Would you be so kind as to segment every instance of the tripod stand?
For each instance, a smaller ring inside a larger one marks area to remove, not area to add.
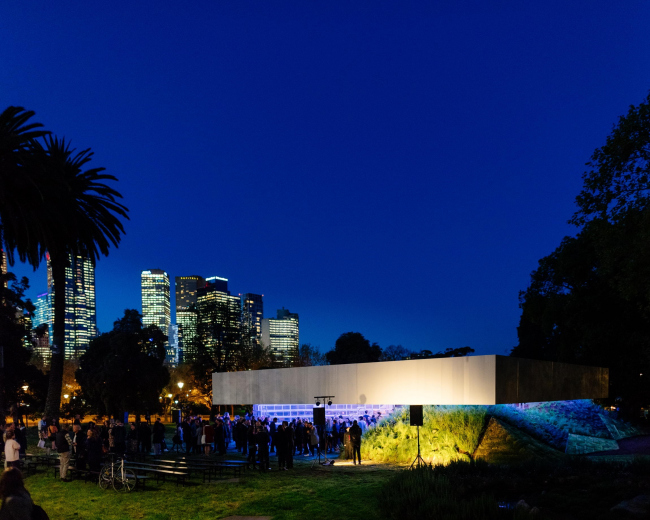
[[[411,466],[411,470],[417,463],[417,467],[425,466],[427,465],[423,458],[421,456],[420,445],[419,424],[417,427],[418,446],[418,450],[417,455]]]
[[[317,462],[315,458],[312,462],[311,468],[313,469],[317,465],[315,464],[322,465],[333,465],[333,463],[327,456],[327,452],[325,452],[323,461],[321,464],[321,444],[320,439],[319,437],[319,442],[317,446],[318,454],[318,460]]]

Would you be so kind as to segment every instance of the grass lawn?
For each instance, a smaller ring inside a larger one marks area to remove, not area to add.
[[[36,503],[41,505],[52,519],[98,520],[136,519],[157,520],[188,520],[217,519],[235,515],[246,516],[271,516],[273,520],[339,518],[367,520],[378,516],[378,493],[383,483],[400,468],[396,466],[383,464],[354,466],[344,464],[311,469],[311,458],[294,457],[294,470],[277,471],[277,457],[272,455],[270,460],[273,470],[264,475],[256,471],[244,471],[239,482],[217,481],[204,485],[199,478],[193,477],[184,488],[172,482],[164,483],[147,482],[146,489],[126,493],[100,489],[97,484],[80,480],[64,483],[53,477],[53,471],[42,469],[26,478],[26,486]],[[28,453],[39,453],[36,428],[31,426],[28,430]],[[235,451],[228,451],[228,459],[245,459]]]
[[[100,519],[138,519],[159,520],[176,519],[193,520],[222,518],[234,515],[267,515],[275,519],[317,519],[327,517],[365,520],[376,516],[378,490],[395,470],[348,466],[321,467],[312,470],[305,460],[289,471],[272,471],[264,475],[254,471],[245,472],[239,482],[214,482],[210,484],[196,483],[196,479],[184,487],[176,487],[175,483],[147,483],[147,489],[126,493],[100,489],[96,484],[79,481],[64,483],[52,477],[52,471],[38,473],[26,478],[26,485],[36,503],[42,506],[51,518]]]

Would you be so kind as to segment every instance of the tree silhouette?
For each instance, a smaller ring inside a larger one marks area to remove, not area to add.
[[[52,218],[45,223],[44,246],[49,253],[54,287],[53,305],[54,309],[53,338],[50,378],[45,410],[46,416],[57,417],[59,410],[63,370],[65,331],[65,270],[69,262],[70,255],[81,256],[89,259],[94,265],[101,255],[108,255],[110,245],[117,247],[125,230],[119,217],[128,219],[127,208],[116,200],[122,196],[104,183],[108,180],[117,181],[114,176],[102,173],[104,168],[83,169],[94,154],[88,149],[76,153],[64,139],[46,136],[46,147],[38,150],[39,161],[46,175],[56,180],[58,190],[44,201]]]

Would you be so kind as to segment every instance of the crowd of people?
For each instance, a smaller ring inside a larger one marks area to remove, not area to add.
[[[100,424],[91,421],[84,425],[77,415],[71,425],[44,417],[39,421],[39,446],[49,454],[56,453],[60,459],[60,479],[68,483],[68,469],[70,464],[79,469],[99,472],[104,456],[110,453],[120,456],[151,455],[157,457],[166,451],[183,451],[187,454],[224,455],[233,448],[246,457],[250,465],[264,471],[270,469],[270,455],[276,455],[280,471],[292,469],[294,456],[311,456],[338,452],[343,444],[351,442],[354,463],[360,462],[360,443],[363,432],[381,420],[381,415],[363,415],[354,420],[340,416],[327,418],[324,425],[315,425],[307,419],[295,418],[290,421],[267,417],[255,417],[253,413],[232,417],[227,413],[214,416],[210,422],[199,416],[188,416],[170,431],[158,418],[152,424],[148,415],[145,421],[124,424],[121,420],[107,420]],[[26,456],[27,442],[24,428],[13,423],[6,426],[2,436],[7,467],[19,467],[20,458]],[[171,432],[171,446],[166,440]]]

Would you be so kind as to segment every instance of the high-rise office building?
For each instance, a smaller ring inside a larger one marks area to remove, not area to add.
[[[45,360],[49,360],[51,355],[50,344],[52,333],[52,310],[51,295],[47,292],[37,296],[35,303],[35,310],[32,321],[33,331],[33,338],[36,352]],[[44,330],[39,329],[42,325]]]
[[[74,358],[84,353],[88,347],[90,340],[97,335],[95,286],[94,265],[90,259],[79,256],[69,255],[69,264],[65,269],[65,355],[66,359]],[[48,286],[51,314],[53,316],[54,293],[58,289],[54,284],[49,256],[46,254]]]
[[[166,349],[166,360],[167,364],[173,367],[177,366],[179,362],[179,326],[176,324],[170,324],[168,331],[168,346]]]
[[[264,346],[268,347],[274,356],[277,362],[286,366],[291,366],[297,359],[299,347],[299,319],[298,314],[292,313],[287,309],[282,308],[277,311],[277,318],[262,319],[261,330],[262,341]]]
[[[261,327],[263,316],[263,295],[248,293],[241,296],[242,312],[242,341],[245,347],[251,348],[261,345]]]
[[[175,277],[176,315],[176,323],[178,326],[178,346],[177,359],[182,363],[186,358],[185,351],[191,351],[196,338],[197,316],[197,300],[198,290],[205,287],[206,282],[204,278],[195,274],[194,276],[185,276]]]
[[[4,275],[7,274],[8,270],[7,260],[6,256],[3,251],[0,247],[0,274]],[[4,281],[4,286],[7,287],[8,285],[7,281]]]
[[[168,274],[164,271],[159,269],[143,270],[141,276],[142,308],[143,326],[157,325],[164,334],[168,333],[169,327],[171,322],[170,305],[170,282]]]
[[[207,349],[213,352],[222,352],[229,351],[239,346],[241,341],[241,301],[239,296],[232,296],[228,290],[228,279],[216,277],[206,278],[206,286],[197,290],[197,333]],[[197,355],[194,349],[189,346],[184,349],[184,361],[190,361]],[[219,363],[229,363],[231,360],[219,359]]]
[[[178,362],[182,363],[188,359],[186,353],[187,351],[191,351],[197,335],[197,320],[198,318],[195,304],[186,310],[176,310],[176,320],[178,327]]]
[[[36,300],[34,303],[35,309],[34,315],[32,320],[32,324],[34,328],[44,324],[48,325],[48,331],[51,336],[52,318],[51,298],[50,293],[47,292],[37,295]]]
[[[197,293],[198,289],[205,287],[206,282],[204,278],[199,276],[181,276],[179,277],[175,277],[176,310],[187,310],[192,306],[197,304]]]

